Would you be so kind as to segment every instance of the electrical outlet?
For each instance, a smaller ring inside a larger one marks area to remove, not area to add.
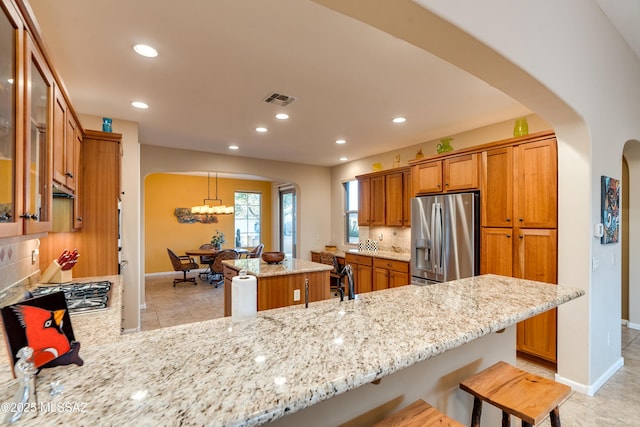
[[[32,252],[32,256],[31,259],[32,265],[36,263],[38,259],[39,251],[38,249],[34,249]]]
[[[599,258],[598,256],[594,256],[592,259],[592,271],[596,271],[599,267]]]
[[[295,289],[294,292],[294,301],[300,301],[301,296],[300,295],[300,289]]]
[[[378,237],[379,239],[379,241],[383,241],[383,235],[381,232]]]

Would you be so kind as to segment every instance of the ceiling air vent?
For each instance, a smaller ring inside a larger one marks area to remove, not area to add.
[[[263,100],[267,103],[274,104],[279,106],[284,107],[292,103],[295,99],[294,97],[282,94],[277,93],[273,92],[275,93],[272,93]]]

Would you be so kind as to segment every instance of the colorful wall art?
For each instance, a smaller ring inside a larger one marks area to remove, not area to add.
[[[620,211],[620,180],[609,177],[601,176],[601,205],[602,221],[604,228],[604,233],[601,239],[601,244],[618,243],[619,239]]]

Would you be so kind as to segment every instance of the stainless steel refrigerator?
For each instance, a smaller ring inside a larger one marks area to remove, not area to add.
[[[423,196],[413,198],[411,208],[411,267],[412,283],[420,285],[458,279],[477,275],[479,271],[479,222],[480,212],[479,195],[475,193],[460,193],[454,194]]]

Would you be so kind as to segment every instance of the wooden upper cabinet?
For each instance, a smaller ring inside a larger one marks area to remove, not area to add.
[[[40,51],[31,38],[27,34],[26,41],[26,51],[27,57],[25,73],[26,79],[26,85],[25,110],[26,114],[25,139],[25,207],[22,216],[25,222],[25,234],[31,234],[50,231],[52,224],[52,195],[50,182],[52,175],[52,148],[53,94],[54,82],[53,77]]]
[[[478,173],[479,154],[474,153],[466,155],[454,157],[444,160],[444,190],[448,191],[471,190],[479,188]]]
[[[515,177],[514,182],[514,218],[516,226],[530,228],[557,228],[557,151],[555,137],[554,139],[524,144],[515,147],[514,152]]]
[[[396,172],[385,176],[385,182],[386,226],[403,226],[404,214],[404,207],[403,198],[404,194],[403,189],[403,185],[404,179],[403,172]]]
[[[422,163],[412,166],[411,174],[414,194],[438,193],[443,191],[442,180],[443,180],[442,169],[442,161],[433,161],[431,162]]]
[[[513,178],[514,174],[513,165],[513,147],[506,147],[498,149],[489,150],[482,153],[481,201],[481,220],[482,226],[491,227],[512,227],[514,223],[513,220]]]
[[[370,178],[358,178],[358,226],[369,226],[371,221],[370,204],[371,206],[371,183]]]
[[[479,188],[479,157],[478,152],[466,155],[456,156],[442,160],[431,161],[414,165],[411,172],[412,176],[413,190],[414,194],[427,194],[458,191],[465,190],[473,190]]]
[[[67,106],[60,92],[56,90],[53,106],[53,180],[60,184],[66,185],[66,155],[65,150],[66,140],[65,136],[66,132],[66,112]]]
[[[370,225],[375,226],[382,226],[386,225],[385,218],[385,178],[387,178],[383,175],[370,178],[371,201],[370,208],[371,218]]]
[[[402,202],[403,206],[403,215],[402,226],[407,227],[411,226],[411,200],[413,196],[412,182],[411,173],[411,169],[408,169],[403,172],[403,198]]]

